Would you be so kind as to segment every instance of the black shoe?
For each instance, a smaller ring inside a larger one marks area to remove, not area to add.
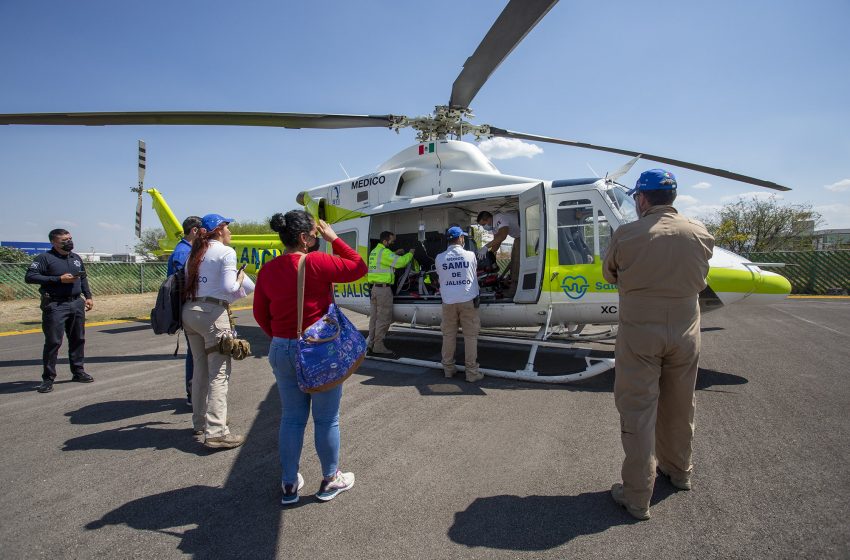
[[[395,360],[399,359],[400,356],[394,352],[391,351],[387,353],[381,353],[370,350],[371,351],[367,351],[367,356],[375,357],[379,358]]]
[[[93,377],[88,374],[84,372],[83,373],[77,374],[72,376],[72,381],[82,383],[90,383],[94,381]]]
[[[53,389],[53,380],[45,380],[36,388],[37,392],[42,393],[50,393]]]

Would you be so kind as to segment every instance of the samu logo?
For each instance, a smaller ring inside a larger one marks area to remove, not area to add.
[[[577,300],[584,296],[590,286],[586,278],[582,276],[565,276],[561,284],[561,287],[565,294],[571,299]]]
[[[335,206],[340,206],[340,189],[338,185],[334,185],[336,186],[331,187],[331,204]]]

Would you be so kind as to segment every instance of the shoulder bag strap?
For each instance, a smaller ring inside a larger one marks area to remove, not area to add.
[[[298,306],[297,338],[301,338],[302,333],[304,294],[305,274],[305,268],[306,254],[302,254],[299,259],[298,268],[297,292]]]

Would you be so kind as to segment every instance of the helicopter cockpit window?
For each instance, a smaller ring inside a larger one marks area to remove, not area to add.
[[[611,201],[616,209],[620,212],[624,223],[635,221],[638,219],[637,210],[633,199],[627,195],[625,190],[621,187],[615,187],[606,191],[607,196]]]
[[[558,245],[559,265],[592,264],[594,260],[593,240],[594,236],[594,210],[589,199],[573,200],[561,202],[557,211]]]
[[[526,244],[526,257],[533,257],[538,255],[540,236],[540,204],[535,204],[525,208],[524,231],[523,238]]]

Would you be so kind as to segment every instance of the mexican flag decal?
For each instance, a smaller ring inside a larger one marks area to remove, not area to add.
[[[420,144],[419,147],[419,155],[422,155],[430,153],[434,153],[435,149],[435,145],[433,142],[425,144]]]

